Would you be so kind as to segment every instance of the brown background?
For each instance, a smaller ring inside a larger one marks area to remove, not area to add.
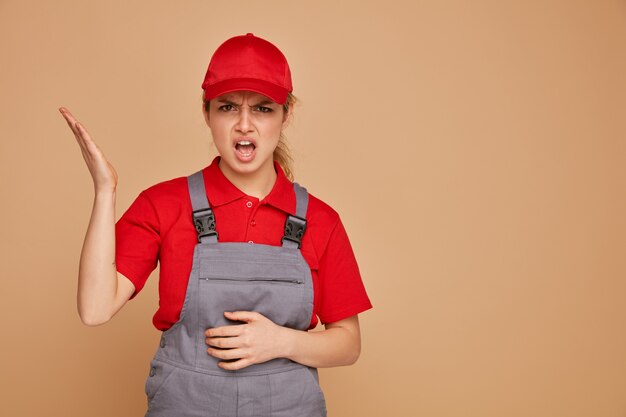
[[[251,32],[275,42],[285,53],[293,70],[296,96],[302,100],[288,134],[296,159],[296,179],[339,211],[350,235],[374,309],[362,315],[363,352],[356,366],[320,370],[331,416],[626,416],[626,3],[622,1],[318,1],[313,4],[291,1],[54,1],[0,0],[1,257],[0,308],[3,324],[0,372],[2,416],[141,416],[145,409],[143,385],[159,334],[149,323],[157,305],[155,273],[144,291],[105,326],[90,329],[79,323],[75,305],[77,262],[92,203],[92,185],[74,140],[56,108],[65,104],[82,120],[119,172],[118,217],[142,189],[162,180],[189,174],[207,164],[215,153],[200,111],[200,85],[212,51],[229,36]]]

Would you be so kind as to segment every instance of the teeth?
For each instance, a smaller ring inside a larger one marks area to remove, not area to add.
[[[239,144],[244,146],[249,145],[250,145],[253,143],[249,141],[244,141],[246,140],[237,142]]]

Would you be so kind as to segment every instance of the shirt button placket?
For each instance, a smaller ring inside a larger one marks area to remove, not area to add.
[[[253,216],[257,215],[256,214],[256,209],[259,207],[255,207],[253,202],[249,200],[245,202],[246,207],[249,208],[253,209],[252,213],[251,213],[250,217],[252,217],[251,221],[249,223],[250,226],[254,227],[256,224],[256,222]],[[252,244],[255,242],[252,240],[248,240],[248,243]],[[249,235],[249,229],[246,234]]]

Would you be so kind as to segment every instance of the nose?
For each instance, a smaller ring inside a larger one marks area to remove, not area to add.
[[[250,112],[250,108],[242,107],[239,112],[236,128],[239,132],[245,133],[253,130],[252,123]]]

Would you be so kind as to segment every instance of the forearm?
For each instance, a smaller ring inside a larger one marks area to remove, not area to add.
[[[81,150],[82,155],[94,183],[95,196],[93,208],[80,259],[77,301],[78,311],[82,321],[88,325],[95,325],[107,322],[128,299],[134,290],[133,284],[127,279],[116,272],[115,261],[115,192],[117,184],[117,173],[90,136],[82,124],[64,106],[58,109],[72,131]],[[123,291],[117,291],[121,285]]]
[[[344,320],[339,324],[322,331],[309,332],[285,328],[285,357],[304,365],[318,368],[350,365],[357,361],[360,354],[360,335],[357,316]]]
[[[115,264],[115,190],[104,192],[96,192],[93,208],[80,259],[78,287],[78,310],[82,321],[89,325],[96,325],[108,321],[112,315],[112,309],[117,291],[117,274]]]

